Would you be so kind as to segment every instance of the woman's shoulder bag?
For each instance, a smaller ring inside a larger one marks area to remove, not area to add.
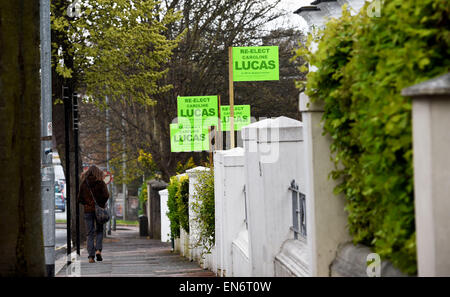
[[[95,211],[96,219],[98,223],[103,224],[109,221],[110,219],[110,215],[106,207],[104,208],[100,207],[97,203],[92,191],[86,178],[86,182],[95,204]]]

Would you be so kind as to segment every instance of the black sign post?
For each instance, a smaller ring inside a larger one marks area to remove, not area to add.
[[[66,205],[67,203],[66,212],[67,240],[67,268],[71,263],[71,202],[71,194],[70,171],[70,143],[69,139],[70,125],[70,115],[72,108],[72,102],[69,96],[69,92],[68,87],[63,87],[63,99],[64,103],[65,123],[65,158],[66,170],[65,174],[66,182]]]
[[[77,199],[79,190],[79,134],[78,103],[78,94],[73,92],[72,102],[73,100],[73,119],[74,141],[74,152],[75,150],[74,156],[75,178],[75,191],[76,195],[75,199]],[[76,200],[76,250],[78,255],[80,255],[80,229],[79,214],[80,210],[79,209],[79,204]]]

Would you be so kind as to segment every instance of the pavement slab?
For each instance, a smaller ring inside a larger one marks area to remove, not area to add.
[[[166,243],[146,237],[140,237],[138,227],[134,226],[120,227],[105,239],[104,237],[102,255],[104,261],[89,264],[85,247],[81,250],[80,261],[76,261],[72,263],[68,270],[66,265],[57,273],[57,277],[75,276],[88,277],[215,277],[214,273],[208,270],[201,268],[198,263],[192,262],[176,253],[171,252],[171,247],[170,243]]]

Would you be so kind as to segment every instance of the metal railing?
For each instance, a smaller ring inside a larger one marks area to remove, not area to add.
[[[289,190],[292,192],[292,213],[293,225],[290,230],[293,230],[295,239],[299,239],[299,235],[304,239],[306,239],[306,206],[305,195],[299,191],[299,187],[295,180],[292,180]]]
[[[246,229],[248,229],[248,224],[247,207],[247,201],[246,186],[244,185],[243,189],[244,199],[245,215],[245,217],[244,221],[246,225]]]

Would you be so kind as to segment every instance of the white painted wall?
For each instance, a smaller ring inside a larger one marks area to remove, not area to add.
[[[193,204],[198,202],[197,198],[195,197],[196,193],[196,186],[198,183],[198,174],[205,171],[209,171],[211,169],[204,167],[200,166],[192,169],[187,170],[186,173],[189,177],[189,242],[190,246],[189,247],[190,251],[189,255],[189,259],[202,263],[205,261],[201,257],[203,248],[197,246],[199,239],[199,226],[197,220],[197,215],[193,208]]]
[[[329,178],[329,173],[336,168],[330,158],[331,154],[330,150],[331,140],[330,135],[323,135],[323,124],[322,120],[323,112],[323,102],[310,102],[309,97],[303,93],[299,95],[300,103],[299,105],[304,123],[304,139],[306,178],[306,186],[305,190],[307,214],[306,216],[307,224],[307,238],[311,256],[311,260],[310,264],[312,276],[330,276],[330,265],[335,258],[340,245],[352,241],[347,226],[348,218],[345,210],[345,198],[343,194],[335,195],[333,190],[339,182]]]
[[[224,182],[223,184],[224,174],[223,157],[220,150],[214,153],[214,177],[215,211],[215,257],[214,262],[216,263],[217,275],[219,276],[223,276],[222,271],[227,269],[224,266],[223,256],[224,252],[223,233],[223,225],[227,223],[223,219],[224,215],[222,210],[224,206],[223,207]]]
[[[245,216],[245,202],[244,191],[245,182],[244,159],[244,152],[243,148],[238,147],[233,149],[225,151],[217,151],[214,158],[215,180],[215,207],[216,229],[217,264],[220,269],[220,276],[241,276],[235,274],[233,269],[232,246],[233,240],[237,239],[240,231],[246,231]],[[237,265],[249,265],[248,261]],[[236,246],[236,248],[241,248],[243,243]],[[242,248],[248,252],[248,246]]]
[[[302,240],[290,239],[285,242],[281,248],[280,253],[276,255],[274,264],[275,268],[275,276],[280,277],[306,277],[311,276],[310,254],[307,242]]]
[[[450,236],[450,196],[450,160],[448,156],[450,149],[450,73],[440,76],[403,90],[401,95],[412,97],[413,146],[414,152],[414,184],[416,236],[418,269],[418,276],[433,277],[450,276]]]
[[[182,256],[190,259],[191,254],[189,246],[189,233],[187,233],[181,226],[180,228],[180,236],[179,241],[180,246],[179,248],[181,257]]]
[[[248,230],[245,228],[240,231],[237,238],[232,242],[232,276],[241,277],[251,277],[251,269],[249,255],[249,247],[248,234]]]
[[[275,257],[279,252],[282,245],[286,240],[293,238],[293,234],[290,228],[292,224],[292,198],[291,193],[288,189],[291,182],[294,178],[302,190],[305,185],[303,159],[304,155],[302,143],[303,139],[302,126],[301,122],[285,117],[281,117],[274,119],[268,119],[247,126],[242,129],[245,153],[244,163],[246,178],[246,187],[248,203],[249,237],[249,254],[252,276],[275,276],[274,263]]]
[[[161,219],[161,241],[164,242],[170,242],[170,221],[167,215],[168,210],[169,211],[167,203],[168,199],[168,190],[167,189],[159,191],[160,199]]]
[[[189,235],[180,225],[180,238],[174,240],[175,247],[174,250],[179,252],[180,254],[181,255],[185,257],[189,257],[190,252],[189,249]],[[179,179],[181,177],[186,175],[186,173],[185,173],[175,176]]]

